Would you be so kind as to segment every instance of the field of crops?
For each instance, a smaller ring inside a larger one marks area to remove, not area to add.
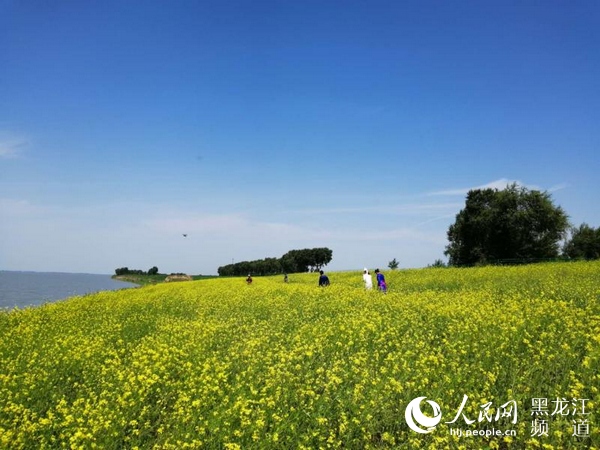
[[[289,284],[280,277],[255,278],[249,287],[242,278],[216,279],[151,286],[130,290],[95,294],[30,309],[0,313],[0,447],[36,449],[74,448],[123,449],[168,449],[201,448],[217,449],[418,448],[600,448],[600,415],[598,411],[600,380],[600,262],[463,269],[429,269],[388,272],[389,294],[363,290],[360,272],[330,273],[331,287],[318,288],[316,274],[291,275]],[[418,397],[424,417],[406,407]],[[420,433],[409,426],[410,416],[414,425],[427,433]]]

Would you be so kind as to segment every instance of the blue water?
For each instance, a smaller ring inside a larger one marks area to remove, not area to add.
[[[137,286],[135,284],[111,279],[110,275],[39,272],[0,271],[0,309],[19,307],[35,306],[71,297],[100,291],[115,290]]]

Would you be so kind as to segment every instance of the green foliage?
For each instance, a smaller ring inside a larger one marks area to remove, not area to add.
[[[433,264],[428,265],[428,267],[433,268],[445,268],[449,266],[441,259],[436,259]]]
[[[563,250],[564,255],[573,259],[586,259],[588,260],[600,258],[600,228],[595,229],[584,223],[577,228],[571,228],[571,237],[566,243]]]
[[[121,267],[123,268],[119,268],[115,269],[115,272],[116,276],[131,275],[145,275],[148,273],[141,270],[134,269],[130,269],[127,267]]]
[[[315,272],[320,270],[332,260],[332,250],[325,248],[314,248],[312,249],[292,250],[283,255],[281,259],[286,262],[285,271],[290,273],[297,272]]]
[[[556,258],[559,254],[559,242],[564,236],[568,226],[568,217],[561,207],[554,206],[548,193],[532,190],[513,184],[503,190],[493,189],[477,189],[468,192],[465,207],[456,217],[455,223],[451,225],[447,233],[449,242],[445,251],[451,265],[478,265],[492,263],[501,260],[541,259]]]
[[[399,266],[399,264],[395,257],[393,260],[388,263],[388,268],[391,268],[389,269],[394,270],[398,268]]]
[[[158,268],[154,266],[147,271],[148,272],[142,270],[136,269],[130,269],[127,267],[123,267],[115,269],[115,275],[117,276],[134,275],[157,275],[158,273]]]
[[[289,251],[280,258],[266,258],[262,260],[246,261],[219,267],[217,272],[221,276],[244,276],[248,274],[257,275],[271,275],[285,273],[313,272],[318,271],[332,260],[332,250],[325,248],[314,248],[312,249],[293,250]]]

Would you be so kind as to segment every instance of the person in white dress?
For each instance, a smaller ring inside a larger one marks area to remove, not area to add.
[[[365,289],[370,290],[372,289],[373,285],[372,277],[367,268],[364,268],[363,275],[363,280],[365,285]]]

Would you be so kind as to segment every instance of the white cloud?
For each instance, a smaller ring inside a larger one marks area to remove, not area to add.
[[[255,220],[241,214],[183,214],[178,217],[173,216],[169,218],[153,218],[146,221],[147,228],[159,234],[175,234],[179,235],[186,234],[190,237],[194,236],[220,238],[246,238],[251,239],[264,238],[275,239],[288,236],[305,237],[309,235],[311,231],[301,227],[284,223]]]
[[[0,210],[3,216],[12,215],[18,215],[31,212],[34,208],[29,202],[25,200],[5,199],[0,199]]]
[[[328,236],[333,240],[356,242],[363,241],[367,241],[371,242],[375,241],[388,242],[408,241],[413,242],[424,242],[440,244],[445,244],[445,236],[425,232],[409,227],[395,229],[369,232],[367,233],[350,229],[347,230],[337,231]]]
[[[437,214],[440,212],[462,208],[462,203],[451,202],[453,203],[415,203],[391,205],[384,205],[368,207],[347,207],[331,208],[309,209],[290,211],[291,213],[308,215],[319,214],[381,214],[412,215]]]
[[[525,187],[530,190],[544,190],[536,185],[529,185],[522,182],[518,180],[512,180],[504,178],[499,179],[483,185],[465,188],[451,189],[439,191],[432,192],[427,194],[429,196],[464,196],[471,190],[482,189],[486,189],[488,188],[501,190],[505,189],[509,185],[514,183],[520,186]]]
[[[560,183],[556,185],[549,188],[548,191],[548,192],[552,193],[566,188],[570,186],[569,185],[568,183]]]
[[[445,231],[439,227],[429,230],[398,220],[395,225],[368,214],[351,221],[334,217],[298,221],[288,214],[274,220],[267,215],[254,216],[239,213],[223,214],[195,212],[163,205],[139,204],[120,204],[68,207],[53,205],[42,205],[19,199],[0,199],[0,212],[4,219],[0,224],[0,246],[4,251],[0,256],[0,265],[13,270],[27,270],[110,273],[118,266],[143,269],[156,265],[164,272],[215,273],[218,266],[237,261],[280,256],[291,249],[326,246],[335,251],[330,270],[341,270],[353,268],[355,264],[383,265],[393,258],[401,255],[405,266],[422,266],[431,262],[442,254],[445,243]],[[407,209],[414,212],[424,209],[423,220],[446,213],[441,207],[414,206],[408,205]]]
[[[21,138],[4,138],[0,137],[0,158],[6,159],[15,158],[19,157],[22,153],[23,149],[30,143],[26,140]]]

